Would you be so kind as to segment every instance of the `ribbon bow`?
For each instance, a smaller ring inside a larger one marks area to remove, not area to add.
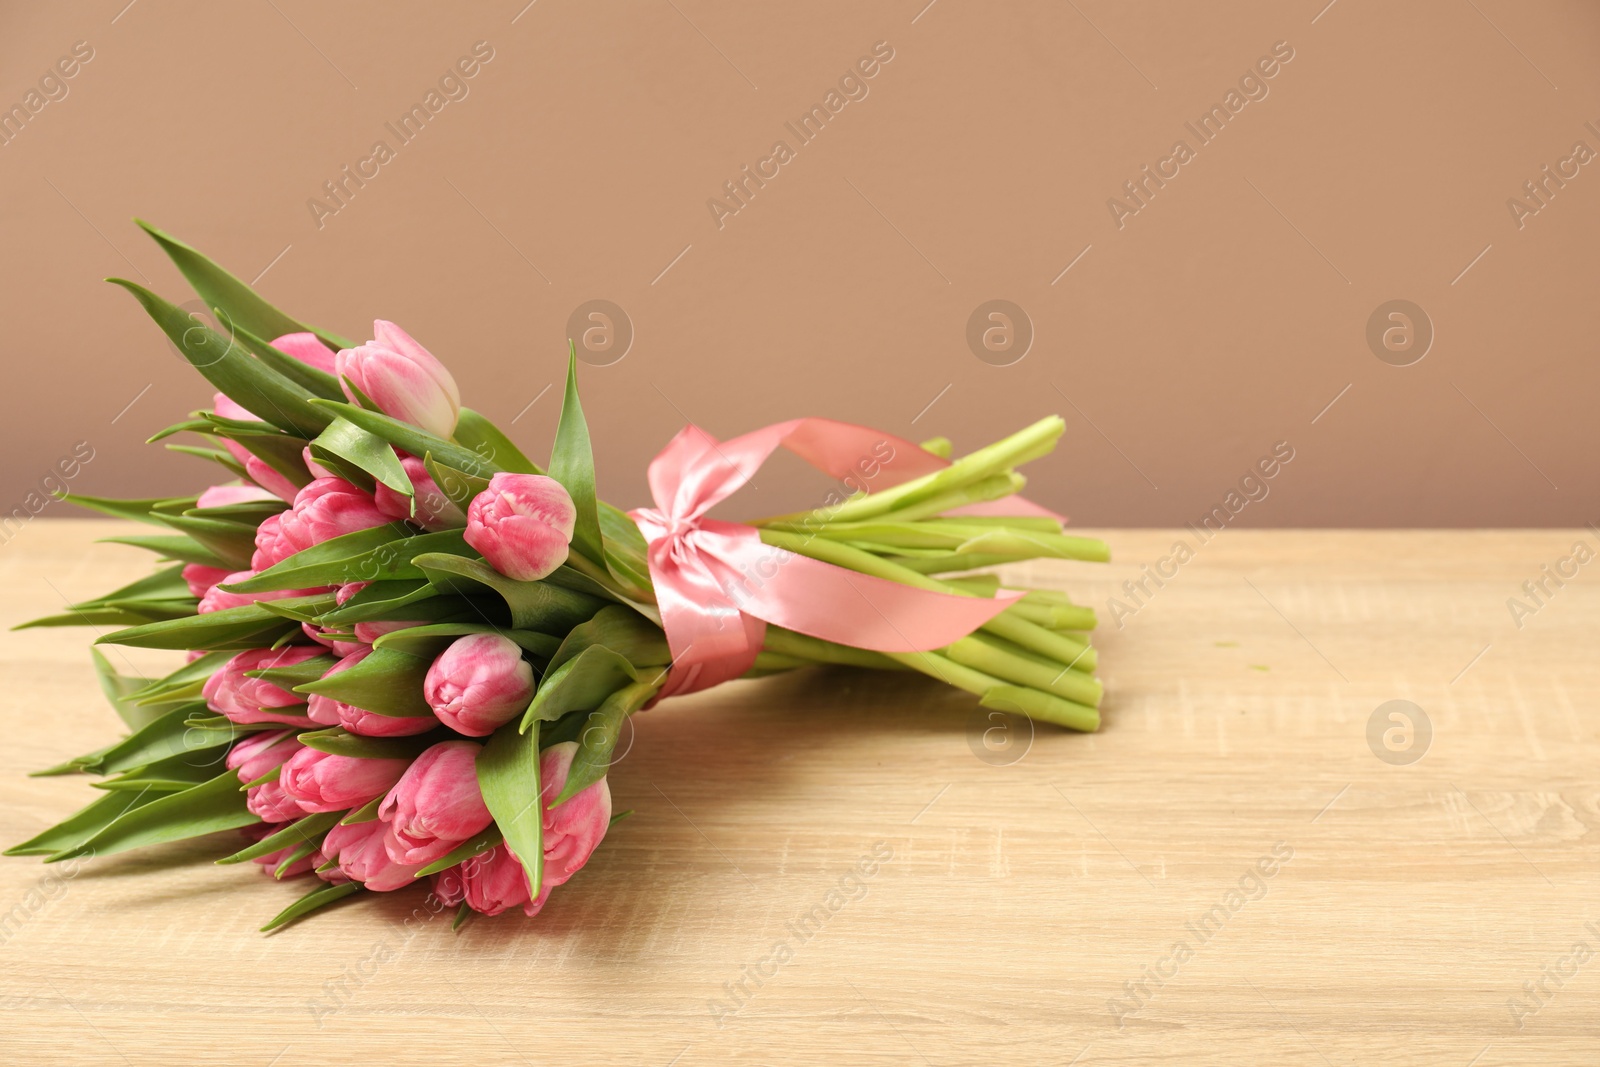
[[[1007,608],[1020,594],[974,597],[930,591],[863,574],[764,544],[754,526],[707,518],[705,513],[744,485],[778,446],[784,447],[818,469],[858,489],[870,481],[883,488],[941,469],[948,462],[908,441],[860,426],[817,417],[781,422],[721,443],[693,424],[680,431],[649,465],[648,478],[655,506],[630,512],[649,544],[648,564],[674,665],[658,698],[697,691],[740,676],[753,665],[768,623],[841,644],[888,653],[938,649],[970,633]],[[1053,514],[1026,501],[1015,499],[962,509],[968,513]]]

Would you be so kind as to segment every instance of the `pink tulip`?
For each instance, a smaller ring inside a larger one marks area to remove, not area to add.
[[[383,413],[447,439],[451,437],[459,417],[460,397],[456,383],[446,368],[422,346],[393,323],[378,319],[374,324],[375,341],[337,353],[335,368],[351,401],[358,402],[355,389],[375,403]]]
[[[284,822],[297,820],[307,814],[296,801],[287,795],[278,781],[271,781],[247,789],[247,810],[268,822]]]
[[[258,457],[252,454],[246,454],[241,460],[250,479],[278,498],[286,502],[293,502],[298,491],[293,481]]]
[[[275,495],[257,486],[240,484],[212,486],[200,494],[196,504],[196,508],[212,508],[229,506],[236,504],[278,500]]]
[[[188,563],[183,568],[181,574],[188,587],[191,594],[197,598],[204,598],[215,585],[230,578],[233,573],[224,568],[212,567],[197,563]]]
[[[407,759],[359,758],[332,754],[305,747],[285,763],[279,779],[285,793],[308,812],[338,811],[359,807],[384,794],[397,782],[411,762]]]
[[[398,863],[428,865],[486,828],[492,820],[479,789],[474,765],[481,746],[470,741],[447,741],[431,746],[419,756],[383,800],[378,810],[379,818],[392,825],[392,833],[386,844],[391,858]]]
[[[271,341],[273,347],[309,365],[330,375],[334,373],[335,353],[320,341],[315,334],[308,332],[300,332],[283,335]]]
[[[371,496],[350,483],[338,478],[318,478],[300,490],[294,498],[293,506],[281,516],[281,537],[298,552],[338,536],[386,524],[389,520],[374,504]]]
[[[312,694],[309,701],[308,714],[312,722],[327,726],[341,726],[350,733],[374,737],[390,737],[416,735],[437,727],[439,721],[431,716],[394,716],[384,715],[362,709],[321,694]],[[324,678],[354,666],[371,653],[370,647],[362,646],[329,668]]]
[[[584,866],[605,835],[610,825],[612,806],[608,783],[603,776],[552,810],[548,806],[565,786],[578,746],[576,742],[564,742],[549,747],[541,753],[544,864],[541,894],[526,910],[532,916],[542,907],[552,887],[563,884]]]
[[[492,915],[519,905],[529,917],[540,912],[554,887],[566,883],[587,861],[609,828],[612,807],[608,785],[603,777],[552,810],[548,806],[564,787],[578,746],[574,741],[551,746],[541,754],[541,800],[544,858],[541,891],[533,898],[524,869],[508,845],[503,845],[437,875],[434,890],[447,905],[466,902],[475,910]]]
[[[234,744],[227,754],[225,765],[236,772],[242,784],[246,784],[281,766],[294,755],[305,750],[292,730],[275,730],[252,733]]]
[[[283,535],[282,522],[286,512],[281,512],[268,517],[258,525],[255,537],[255,548],[251,562],[251,569],[257,571],[266,570],[294,554],[297,550]]]
[[[205,592],[197,608],[198,614],[203,614],[243,606],[260,601],[276,600],[314,594],[319,589],[293,589],[248,593],[230,592],[220,586],[241,583],[255,576],[257,572],[253,570],[228,573]]]
[[[507,846],[502,844],[434,876],[434,892],[446,906],[459,906],[464,900],[472,910],[488,915],[497,915],[511,908],[529,905],[531,897],[527,876],[520,861]]]
[[[241,652],[231,658],[204,683],[202,694],[211,709],[242,725],[263,722],[276,722],[303,728],[312,727],[301,697],[264,679],[246,677],[244,672],[291,666],[324,653],[320,647],[297,645],[278,649],[252,649]]]
[[[392,859],[387,845],[392,836],[388,823],[374,820],[350,825],[337,825],[328,831],[322,845],[322,851],[337,863],[340,870],[347,878],[364,884],[367,889],[382,892],[392,891],[414,883],[416,872],[428,862],[401,864]]]
[[[314,480],[322,478],[337,477],[336,474],[315,461],[312,455],[311,446],[307,445],[302,451],[302,459],[308,471]]]
[[[485,736],[526,709],[534,691],[533,671],[517,644],[498,634],[476,634],[458,638],[436,658],[426,674],[424,696],[440,720],[458,732],[473,736]]]
[[[408,498],[381,483],[376,486],[374,496],[377,507],[391,519],[413,521],[431,532],[466,526],[466,516],[439,488],[427,471],[422,460],[410,455],[401,458],[401,465],[413,488],[414,497]],[[415,501],[415,514],[411,507]]]
[[[493,474],[488,487],[470,502],[465,540],[502,574],[515,580],[530,581],[548,576],[566,561],[576,519],[576,509],[566,489],[556,480],[545,476],[505,473]]]
[[[235,744],[226,757],[226,766],[235,771],[241,783],[248,783],[279,767],[302,747],[289,730],[258,733]],[[267,822],[282,822],[298,819],[308,811],[285,793],[280,781],[271,781],[249,788],[247,792],[247,809]]]

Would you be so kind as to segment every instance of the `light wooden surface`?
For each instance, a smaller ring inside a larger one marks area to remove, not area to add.
[[[109,857],[62,879],[31,859],[0,860],[0,909],[38,904],[0,937],[0,1025],[7,1062],[275,1065],[324,1063],[891,1064],[1596,1064],[1600,1058],[1600,902],[1597,897],[1600,563],[1591,563],[1518,630],[1505,601],[1591,532],[1228,532],[1207,546],[1123,628],[1098,635],[1108,695],[1103,731],[1090,737],[1041,728],[1021,760],[981,759],[983,722],[970,698],[915,678],[840,671],[737,684],[667,704],[641,718],[633,748],[611,775],[618,809],[636,809],[538,920],[479,920],[457,934],[422,910],[421,892],[351,904],[267,938],[254,929],[299,892],[251,871],[210,865],[224,841]],[[7,634],[1,640],[8,744],[0,748],[1,838],[15,842],[61,817],[91,796],[80,779],[26,780],[23,773],[108,742],[118,726],[95,688],[80,629]],[[1,623],[9,625],[133,578],[145,564],[137,550],[88,544],[111,524],[37,520],[0,552]],[[1117,564],[1040,566],[1031,573],[1096,606],[1169,549],[1173,533],[1109,530]],[[1415,701],[1433,723],[1431,749],[1409,767],[1379,760],[1365,738],[1371,712],[1391,698]],[[1108,1005],[1182,941],[1194,951],[1121,1025]],[[720,1026],[711,1006],[750,971],[769,972]],[[1506,1003],[1542,979],[1551,996],[1518,1024]],[[1230,902],[1239,905],[1204,944],[1185,925]],[[844,876],[876,846],[893,854],[856,887]],[[1293,856],[1258,886],[1247,872],[1276,849]],[[838,908],[807,937],[789,924],[829,902]],[[1564,963],[1581,939],[1594,958]],[[173,657],[129,654],[141,666]]]

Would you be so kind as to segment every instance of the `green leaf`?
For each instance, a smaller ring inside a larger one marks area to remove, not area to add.
[[[462,407],[453,437],[457,443],[470,449],[501,470],[517,473],[541,475],[545,472],[524,455],[517,446],[488,419],[473,409]]]
[[[380,621],[406,621],[425,622],[481,615],[462,597],[442,595],[426,578],[405,580],[372,582],[340,606],[324,614],[321,619],[322,625],[343,629],[359,622]]]
[[[244,672],[247,677],[264,679],[282,688],[292,689],[296,686],[318,680],[339,661],[330,654],[316,656],[290,665],[259,670],[250,670]]]
[[[70,493],[61,498],[67,502],[118,518],[128,519],[160,525],[161,520],[151,513],[160,505],[172,502],[170,498],[129,499],[125,500]],[[187,503],[192,506],[194,498],[188,498]]]
[[[249,477],[246,467],[235,459],[231,454],[221,449],[174,444],[166,444],[164,448],[175,453],[192,456],[214,462],[225,468],[231,476],[244,479]]]
[[[636,666],[665,665],[671,663],[672,657],[661,627],[629,608],[618,605],[610,605],[600,609],[592,618],[571,630],[548,666],[554,670],[590,646],[602,645],[620,654]]]
[[[270,500],[249,501],[214,507],[192,509],[184,512],[185,516],[237,522],[255,528],[268,518],[281,513],[289,508],[289,504],[275,498]]]
[[[539,731],[537,726],[523,734],[514,722],[498,728],[476,758],[476,773],[484,801],[506,843],[521,861],[536,895],[542,883],[543,856],[541,787],[539,769]]]
[[[296,693],[321,695],[378,714],[396,717],[413,717],[432,716],[433,712],[423,695],[423,683],[432,661],[393,650],[373,652],[349,668],[315,681],[294,687]]]
[[[571,546],[593,561],[604,563],[605,553],[597,509],[593,455],[588,429],[578,396],[575,346],[569,338],[569,363],[566,388],[548,473],[566,488],[575,506],[577,518]]]
[[[327,830],[336,824],[345,812],[321,812],[310,814],[286,826],[240,851],[216,861],[220,865],[236,864],[268,855],[286,848],[295,847],[307,841],[320,841]],[[235,789],[235,794],[243,798],[243,793]]]
[[[125,605],[140,601],[189,600],[192,606],[194,600],[182,575],[182,566],[169,566],[103,596],[76,603],[73,607],[82,609],[105,606],[114,602],[120,602]]]
[[[318,330],[294,320],[265,301],[246,284],[187,244],[137,218],[136,223],[158,243],[206,304],[219,312],[219,316],[259,337],[271,339],[290,333],[312,332],[333,348],[353,348],[353,343],[334,334]]]
[[[167,793],[152,802],[126,812],[89,838],[74,846],[51,855],[45,862],[51,863],[81,855],[104,856],[147,845],[176,841],[241,827],[260,820],[246,809],[246,795],[238,789],[238,778],[232,770],[225,770],[209,781],[179,792]]]
[[[82,773],[97,763],[112,746],[106,746],[98,750],[75,757],[56,765],[28,773],[29,778],[50,777]]]
[[[257,601],[267,612],[298,623],[310,622],[315,623],[336,606],[337,595],[334,591],[302,597]]]
[[[414,759],[433,743],[426,735],[386,738],[371,737],[350,733],[339,727],[300,733],[297,739],[306,747],[334,755],[356,758],[389,759]]]
[[[408,498],[413,496],[413,487],[392,447],[386,441],[342,418],[335,418],[312,443],[313,457],[321,460],[329,456],[350,464],[369,475],[376,481]]]
[[[129,730],[137,730],[157,718],[160,714],[138,706],[134,698],[152,684],[149,679],[119,675],[98,648],[91,647],[90,654],[102,692]]]
[[[116,543],[140,548],[154,552],[166,559],[186,563],[191,563],[220,568],[227,567],[225,561],[186,535],[123,535],[98,539],[98,543]]]
[[[547,581],[519,582],[501,575],[483,561],[453,555],[427,554],[414,557],[411,562],[426,574],[440,591],[470,595],[485,587],[501,595],[510,611],[514,628],[536,630],[549,633],[564,633],[591,616],[608,602],[599,598],[559,587]]]
[[[187,535],[224,561],[224,565],[237,570],[248,569],[255,547],[255,527],[235,522],[184,515],[164,515],[160,518],[165,524]]]
[[[549,672],[540,683],[522,721],[525,730],[538,720],[553,721],[572,711],[597,709],[611,694],[641,680],[641,674],[650,683],[659,686],[665,672],[655,668],[645,668],[642,673],[624,656],[604,646],[592,645]]]
[[[463,843],[440,859],[420,869],[415,876],[417,878],[441,872],[495,847],[503,841],[503,834],[496,824],[492,823],[483,832]]]
[[[304,450],[310,442],[307,437],[280,432],[265,423],[230,420],[207,412],[207,421],[213,424],[214,435],[237,443],[297,488],[302,488],[311,482],[312,476],[304,462]]]
[[[599,519],[606,550],[606,562],[613,575],[628,581],[641,595],[636,599],[653,599],[649,594],[653,591],[647,556],[647,543],[634,521],[623,511],[601,501],[599,505]]]
[[[110,607],[97,609],[77,610],[27,621],[11,628],[17,630],[87,625],[97,627],[108,626],[136,626],[154,621],[146,613],[136,613]]]
[[[451,622],[409,628],[382,635],[374,643],[374,648],[395,650],[430,659],[434,658],[461,636],[484,633],[494,633],[507,638],[540,658],[547,658],[554,654],[561,645],[560,639],[550,635],[527,630],[508,629],[490,624]]]
[[[468,921],[477,914],[465,900],[459,907],[451,926],[452,932],[457,932]]]
[[[343,393],[337,378],[275,347],[260,336],[232,320],[233,336],[267,365],[280,374],[320,397],[337,400],[343,400]],[[283,334],[274,334],[274,339]]]
[[[109,790],[133,790],[150,789],[163,792],[171,792],[189,788],[207,781],[223,768],[226,755],[225,750],[211,753],[184,752],[137,767],[117,777],[92,783],[95,788]]]
[[[627,686],[610,695],[588,718],[578,738],[578,748],[562,791],[549,807],[554,808],[605,776],[610,767],[623,724],[660,689],[661,679]]]
[[[210,761],[210,766],[219,767],[225,754],[207,752],[220,746],[228,746],[243,735],[230,722],[227,729],[199,728],[189,726],[188,719],[193,712],[204,708],[204,702],[196,701],[166,712],[108,750],[104,756],[93,769],[100,773],[113,774],[150,764],[175,755],[195,754],[198,761]]]
[[[402,523],[396,522],[334,538],[292,555],[250,579],[223,587],[230,592],[261,592],[383,580],[420,579],[427,576],[413,564],[413,557],[423,553],[476,553],[467,547],[460,529],[421,534]]]
[[[238,649],[268,646],[280,636],[299,629],[296,624],[255,603],[199,615],[135,626],[103,635],[96,640],[96,644],[108,643],[139,647],[180,650],[202,649]],[[290,602],[315,598],[284,598]]]
[[[236,345],[177,307],[142,286],[125,279],[107,279],[129,291],[161,327],[181,354],[219,390],[265,421],[283,430],[314,438],[331,419],[331,413],[311,406],[312,392],[283,377]]]
[[[274,878],[281,879],[285,876],[285,872],[294,864],[304,859],[317,851],[317,845],[311,842],[306,842],[288,851],[273,871]]]
[[[457,507],[465,513],[474,497],[487,489],[489,478],[475,476],[437,461],[431,454],[424,455],[424,467],[442,493]]]
[[[351,811],[340,821],[339,825],[350,825],[367,822],[376,821],[378,817],[378,809],[385,797],[379,796],[358,808]]]
[[[265,933],[277,930],[321,908],[361,891],[365,888],[361,883],[351,881],[337,884],[323,884],[309,892],[276,916],[259,930]]]
[[[152,791],[131,796],[115,794],[100,797],[68,818],[24,842],[6,849],[4,855],[10,856],[29,855],[51,855],[73,849],[90,839],[124,814],[158,799],[164,794]]]
[[[501,469],[470,449],[446,440],[419,428],[386,415],[347,403],[318,399],[313,405],[330,417],[342,417],[399,449],[416,456],[433,455],[436,460],[475,476],[486,478]]]

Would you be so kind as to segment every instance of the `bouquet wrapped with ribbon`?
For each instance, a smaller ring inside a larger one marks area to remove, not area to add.
[[[1043,557],[1106,561],[1104,543],[1063,533],[1062,518],[1020,497],[1020,466],[1049,452],[1064,428],[1053,416],[952,461],[948,441],[915,442],[826,418],[797,418],[723,441],[687,426],[649,464],[652,505],[626,513],[599,500],[573,354],[550,462],[542,467],[461,398],[445,365],[395,324],[378,320],[362,345],[294,321],[191,247],[146,226],[215,315],[216,330],[139,285],[117,278],[217,392],[212,406],[154,436],[194,435],[201,443],[167,445],[222,467],[221,483],[196,496],[126,501],[71,495],[76,503],[148,524],[153,532],[110,538],[155,553],[161,564],[150,576],[29,626],[95,625],[103,643],[186,652],[185,660],[159,679],[122,675],[95,649],[103,689],[130,732],[112,744],[40,773],[98,775],[99,798],[7,852],[56,862],[233,830],[246,840],[220,863],[256,862],[280,880],[307,875],[311,888],[263,928],[272,929],[361,890],[392,891],[423,882],[463,918],[518,909],[531,916],[582,867],[616,820],[606,779],[626,720],[663,700],[731,681],[821,664],[918,672],[974,694],[984,706],[1077,730],[1097,729],[1102,688],[1094,676],[1093,611],[1051,590],[1008,588],[984,568]],[[813,510],[740,524],[707,517],[783,447],[845,487]]]

